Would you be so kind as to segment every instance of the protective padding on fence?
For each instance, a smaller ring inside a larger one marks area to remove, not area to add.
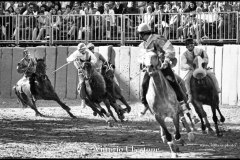
[[[77,97],[77,85],[78,81],[77,70],[74,65],[73,63],[72,63],[67,66],[67,89],[66,98],[71,99],[76,99]],[[74,52],[74,51],[78,48],[74,46],[70,46],[69,48],[68,46],[68,56]]]
[[[1,97],[6,98],[10,98],[11,94],[12,87],[11,84],[12,73],[11,75],[12,69],[12,62],[13,48],[11,47],[3,47],[1,51],[2,51],[1,62],[1,84],[0,82],[1,88]]]
[[[60,98],[64,98],[66,97],[67,85],[67,67],[64,67],[62,68],[56,72],[56,79],[55,90]],[[56,69],[57,69],[62,66],[66,63],[66,59],[68,55],[68,47],[66,46],[58,46],[57,49],[57,56]]]
[[[46,54],[45,60],[46,58],[46,64],[47,68],[46,73],[48,76],[49,80],[50,80],[53,87],[55,90],[55,81],[56,73],[54,72],[56,68],[56,56],[57,58],[56,52],[57,54],[56,49],[56,47],[46,47],[46,52],[45,56]]]
[[[11,86],[14,86],[17,82],[22,76],[22,75],[17,72],[16,67],[17,69],[17,64],[23,57],[23,52],[24,48],[16,47],[13,48],[12,64],[12,68],[11,73],[12,73],[11,82]],[[16,98],[16,93],[15,95],[14,90],[11,90],[11,98]]]
[[[239,45],[226,45],[222,46],[196,46],[202,48],[206,51],[209,57],[209,62],[208,66],[212,68],[215,74],[222,92],[220,95],[220,100],[221,104],[232,105],[240,105],[240,86],[238,83],[240,79],[240,69],[238,69],[240,65]],[[47,74],[55,89],[60,98],[74,99],[79,98],[77,95],[77,88],[78,80],[77,71],[73,63],[70,64],[53,73],[57,69],[66,63],[66,58],[77,48],[72,46],[62,46],[52,47],[40,46],[38,47],[27,47],[34,57],[39,58],[46,58],[47,70]],[[143,52],[137,47],[121,46],[122,47],[103,46],[95,47],[95,50],[102,54],[107,60],[114,57],[116,69],[115,70],[115,74],[120,86],[122,93],[126,100],[131,101],[140,101],[140,92],[143,75],[144,73],[140,71],[139,63],[138,59],[142,56]],[[16,66],[18,62],[23,56],[22,51],[26,48],[13,47],[2,47],[0,50],[0,81],[0,89],[1,97],[8,98],[14,98],[16,97],[12,90],[12,88],[21,77],[21,75],[16,72]],[[188,71],[183,71],[180,69],[181,61],[181,56],[186,50],[186,46],[175,46],[176,56],[178,61],[177,66],[173,68],[175,73],[179,75],[184,79]]]

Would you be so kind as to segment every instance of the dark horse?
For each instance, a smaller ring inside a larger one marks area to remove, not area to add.
[[[112,106],[110,105],[115,105],[114,108],[117,112],[118,111],[120,110],[116,104],[117,103],[112,104],[112,101],[108,99],[110,97],[107,91],[105,81],[103,77],[95,68],[91,63],[91,56],[88,60],[84,61],[81,60],[82,64],[81,69],[82,67],[82,72],[84,76],[84,81],[86,92],[86,97],[84,98],[86,102],[86,104],[92,108],[94,112],[94,114],[97,113],[102,117],[105,116],[102,114],[106,114],[104,115],[109,116],[106,112],[100,105],[101,102],[103,102],[106,106],[110,115],[114,120],[116,123],[117,121],[112,112],[110,108]],[[123,120],[122,115],[120,112],[118,115],[121,121]],[[100,108],[100,112],[98,109],[96,108]]]
[[[196,112],[201,120],[202,128],[204,134],[207,126],[208,130],[208,131],[213,132],[213,131],[207,119],[207,115],[203,108],[203,104],[211,106],[213,117],[212,117],[214,122],[217,136],[222,136],[222,134],[219,130],[218,123],[218,119],[216,114],[216,110],[219,112],[220,116],[220,121],[223,122],[226,120],[220,111],[219,106],[219,97],[213,81],[209,75],[207,73],[207,64],[204,62],[203,57],[203,53],[199,56],[194,57],[193,66],[194,69],[193,74],[190,80],[190,85],[193,101],[192,99],[192,103],[194,107]],[[205,120],[205,125],[204,123]]]
[[[175,144],[178,143],[183,144],[183,139],[182,141],[179,126],[179,121],[181,117],[181,120],[187,129],[189,141],[194,141],[194,135],[191,130],[184,116],[182,111],[181,106],[173,89],[170,85],[168,81],[164,76],[162,72],[158,67],[162,65],[156,52],[150,51],[144,54],[143,63],[147,69],[145,69],[148,73],[150,77],[149,83],[149,87],[147,92],[146,97],[151,113],[154,114],[155,118],[160,125],[161,133],[161,137],[165,143],[167,139],[167,142],[170,148],[172,155],[172,157],[176,157],[179,150],[178,146]],[[168,129],[167,124],[165,121],[167,117],[172,118],[175,129],[175,136],[174,139]]]
[[[131,108],[123,96],[121,92],[121,90],[118,84],[115,82],[114,77],[115,69],[115,65],[111,64],[112,63],[105,61],[107,62],[103,63],[101,70],[101,74],[102,74],[104,78],[106,83],[107,91],[111,97],[110,99],[119,100],[127,107],[123,110],[124,112],[127,111],[129,113],[131,110]]]
[[[30,106],[35,112],[37,117],[38,116],[45,116],[37,110],[36,104],[36,101],[41,99],[46,100],[53,100],[57,102],[72,118],[77,118],[70,112],[70,108],[67,105],[62,102],[54,90],[52,84],[51,86],[51,82],[46,74],[46,68],[45,59],[36,59],[37,63],[36,68],[36,72],[32,73],[30,77],[25,77],[25,75],[21,78],[13,88],[18,99],[22,104],[25,107]],[[24,61],[26,61],[25,57],[18,63],[18,67],[22,68],[21,67],[24,63]]]

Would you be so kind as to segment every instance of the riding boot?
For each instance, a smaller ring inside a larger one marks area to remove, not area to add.
[[[190,88],[190,76],[188,76],[185,81],[185,85],[187,94],[188,95],[188,99],[187,103],[191,103],[192,101],[192,96]]]
[[[144,108],[142,112],[140,112],[143,116],[149,108],[146,98],[146,96],[148,89],[150,77],[147,72],[145,72],[142,83],[141,96],[141,101],[144,106]]]

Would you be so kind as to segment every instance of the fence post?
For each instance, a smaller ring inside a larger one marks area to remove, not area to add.
[[[239,27],[240,27],[239,24],[239,12],[236,12],[237,16],[237,28],[236,26],[237,30],[237,31],[236,35],[237,33],[236,38],[236,42],[238,45],[239,41],[239,30],[240,32]]]
[[[88,44],[89,28],[89,23],[88,19],[89,15],[85,15],[85,22],[86,26],[85,35],[85,44]]]
[[[124,46],[125,44],[125,17],[122,13],[121,18],[121,45]]]
[[[16,33],[15,37],[16,41],[16,44],[19,45],[19,31],[20,33],[19,29],[19,25],[20,27],[19,22],[20,22],[19,19],[20,18],[18,14],[16,20],[17,21],[16,24]]]

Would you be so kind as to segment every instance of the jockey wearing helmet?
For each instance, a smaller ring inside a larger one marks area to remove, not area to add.
[[[31,76],[33,72],[34,74],[36,70],[36,65],[37,63],[35,58],[32,58],[30,53],[26,48],[23,52],[24,56],[24,60],[23,58],[21,62],[20,61],[17,67],[17,72],[20,73],[24,73],[24,75],[26,78]]]
[[[94,44],[90,43],[88,44],[87,45],[87,49],[89,49],[93,54],[94,52],[95,57],[96,55],[97,61],[95,66],[98,72],[100,72],[102,65],[102,64],[106,62],[106,59],[99,53],[94,51],[94,46],[95,48]]]
[[[169,40],[168,40],[163,36],[157,34],[153,34],[151,33],[151,29],[149,25],[145,23],[143,23],[139,25],[137,29],[139,33],[141,38],[144,41],[138,46],[140,47],[147,50],[153,50],[155,45],[157,49],[157,53],[159,57],[163,62],[162,67],[162,72],[166,79],[171,82],[172,87],[176,93],[178,100],[182,103],[187,103],[187,99],[181,87],[179,86],[177,78],[179,79],[180,77],[175,75],[172,70],[171,68],[171,64],[176,62],[175,54],[175,50],[173,46]],[[148,90],[150,75],[146,72],[145,72],[142,83],[141,96],[141,100],[145,107],[141,113],[143,116],[149,107],[146,98],[147,90]],[[191,117],[196,117],[192,115],[191,115]],[[192,114],[191,111],[190,114]]]
[[[185,84],[188,96],[188,103],[192,102],[192,96],[190,90],[190,79],[193,74],[193,63],[194,57],[203,53],[204,57],[203,60],[204,58],[205,63],[208,63],[208,56],[206,52],[202,49],[200,48],[196,48],[194,45],[194,40],[191,38],[190,38],[186,40],[185,43],[187,49],[188,50],[184,52],[181,57],[181,70],[187,71],[188,69],[189,71],[185,81]],[[219,87],[218,82],[216,78],[214,73],[209,70],[207,70],[207,75],[209,75],[213,81],[215,85],[215,87],[218,93],[222,92],[221,91]]]
[[[96,62],[97,64],[97,59],[95,55],[88,49],[84,43],[79,43],[77,47],[77,50],[72,53],[66,60],[69,63],[74,62],[74,66],[77,68],[78,72],[79,82],[78,87],[77,89],[79,94],[82,99],[83,100],[86,96],[85,89],[82,89],[85,84],[84,82],[84,78],[82,72],[81,66],[82,64],[81,60],[83,61],[88,60],[91,56],[91,61],[90,61],[95,68]],[[81,101],[83,102],[82,105],[84,103],[85,101]]]

